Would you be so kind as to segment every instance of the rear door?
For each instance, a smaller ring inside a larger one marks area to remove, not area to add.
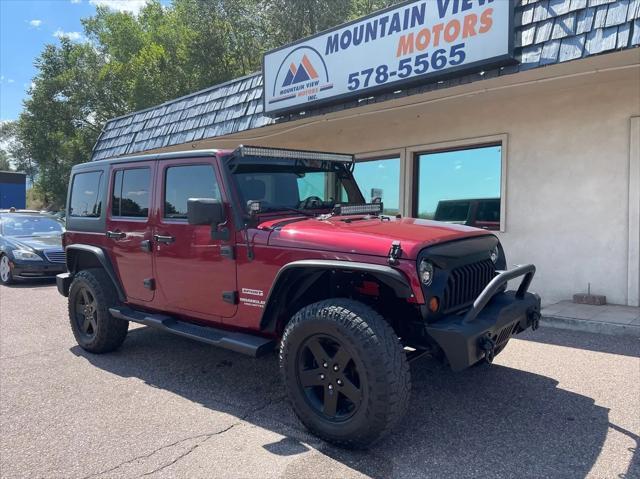
[[[189,198],[212,198],[224,201],[220,186],[219,172],[212,158],[199,161],[171,160],[160,161],[156,184],[160,197],[160,209],[154,233],[154,255],[156,279],[158,284],[158,292],[163,298],[157,298],[157,306],[165,310],[215,320],[234,316],[237,308],[236,277],[236,261],[227,253],[232,245],[232,239],[212,239],[211,227],[207,225],[189,225],[187,221],[187,202]]]
[[[118,275],[128,299],[144,302],[152,301],[154,297],[152,238],[153,231],[151,222],[150,205],[152,205],[152,188],[156,162],[137,163],[118,165],[111,171],[109,207],[107,213],[106,228],[107,244]]]

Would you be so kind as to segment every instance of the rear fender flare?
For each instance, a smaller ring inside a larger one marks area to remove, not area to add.
[[[260,324],[260,330],[275,332],[277,318],[275,314],[279,300],[286,285],[288,275],[296,271],[304,271],[308,273],[306,276],[312,284],[314,278],[327,271],[342,271],[361,272],[370,274],[382,283],[392,289],[397,297],[403,299],[411,298],[414,294],[408,278],[400,271],[389,266],[366,263],[331,260],[302,260],[289,263],[282,267],[277,273],[272,287],[265,302],[265,307]],[[306,281],[303,280],[299,286],[304,288]]]
[[[120,301],[126,301],[126,296],[109,258],[106,253],[102,248],[90,245],[80,244],[74,244],[66,247],[66,258],[68,271],[73,275],[78,272],[77,259],[80,254],[87,254],[92,256],[105,271],[113,283],[118,295]]]

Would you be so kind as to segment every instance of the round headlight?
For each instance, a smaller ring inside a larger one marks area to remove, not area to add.
[[[421,281],[425,286],[429,286],[432,283],[434,270],[433,265],[428,261],[423,259],[420,263],[419,268],[419,276]]]
[[[500,255],[499,254],[499,249],[497,245],[491,250],[490,255],[490,257],[491,261],[495,264],[498,260]]]

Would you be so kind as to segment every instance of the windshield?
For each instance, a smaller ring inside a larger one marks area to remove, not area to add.
[[[1,231],[4,236],[38,236],[61,235],[63,232],[63,227],[60,222],[52,218],[40,216],[14,215],[10,216],[4,216],[1,220]]]
[[[243,205],[247,205],[248,201],[257,201],[261,203],[261,211],[300,210],[328,210],[340,203],[364,204],[364,199],[351,173],[343,163],[329,161],[264,158],[243,158],[231,165],[231,172]]]

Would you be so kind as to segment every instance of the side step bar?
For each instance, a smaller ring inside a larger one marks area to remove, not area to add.
[[[205,327],[181,321],[169,316],[160,314],[153,314],[134,310],[127,307],[113,307],[108,309],[113,317],[142,324],[164,330],[168,332],[250,356],[257,357],[268,353],[274,350],[276,342],[272,339],[210,327]]]

